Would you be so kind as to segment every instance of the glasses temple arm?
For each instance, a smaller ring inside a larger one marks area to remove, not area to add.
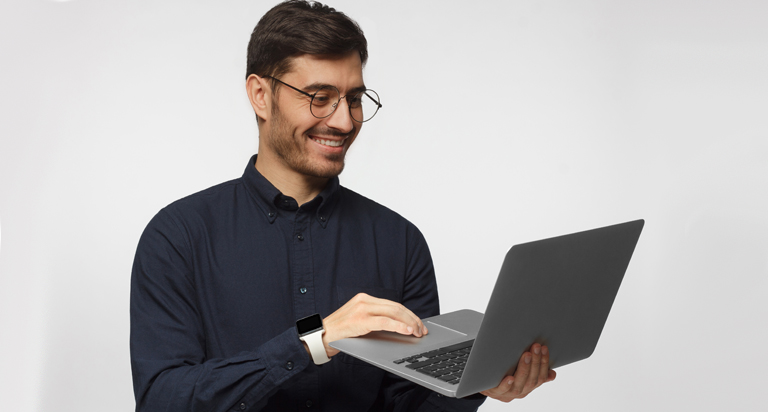
[[[366,92],[363,93],[368,97],[374,102],[376,103],[379,108],[381,108],[383,107],[381,103],[377,100],[371,96]]]

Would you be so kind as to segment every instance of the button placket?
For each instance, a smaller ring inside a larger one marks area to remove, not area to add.
[[[308,316],[316,312],[315,298],[313,288],[314,277],[311,234],[310,225],[314,214],[300,207],[294,215],[294,221],[292,233],[293,239],[291,249],[291,269],[292,283],[294,286],[294,314],[299,317]]]
[[[318,307],[316,303],[314,278],[313,257],[313,229],[317,223],[315,210],[299,208],[293,216],[293,229],[285,234],[290,237],[290,265],[291,283],[293,287],[293,301],[294,315],[298,318],[311,315],[318,312]],[[307,393],[305,398],[296,398],[296,407],[300,409],[314,410],[318,408],[319,394],[317,390],[320,386],[318,369],[310,362],[310,366],[305,370],[308,374],[298,389],[303,393]],[[307,399],[313,402],[308,404]]]

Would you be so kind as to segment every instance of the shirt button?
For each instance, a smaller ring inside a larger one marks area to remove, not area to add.
[[[307,400],[306,402],[306,406],[307,408],[311,408],[312,404],[313,404],[311,400]]]
[[[319,219],[323,222],[327,221],[325,220],[327,219],[323,216],[319,216],[321,217]]]
[[[303,241],[304,240],[304,236],[302,234],[298,234],[297,237],[299,241]]]
[[[270,218],[275,216],[275,213],[273,212],[269,212],[268,215]]]
[[[245,410],[246,408],[246,404],[244,403],[240,403],[239,408],[241,410]]]
[[[288,370],[292,370],[293,368],[293,363],[290,361],[288,361],[285,366],[286,369]]]
[[[305,294],[307,292],[307,288],[303,287],[301,289],[300,287],[300,292],[301,294]]]

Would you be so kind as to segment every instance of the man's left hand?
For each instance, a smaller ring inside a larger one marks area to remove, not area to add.
[[[506,376],[496,388],[480,392],[482,394],[495,399],[505,402],[509,402],[515,399],[521,399],[527,396],[531,392],[543,384],[554,380],[556,376],[556,372],[549,369],[549,355],[548,348],[535,343],[529,352],[524,352],[518,363],[514,376]]]

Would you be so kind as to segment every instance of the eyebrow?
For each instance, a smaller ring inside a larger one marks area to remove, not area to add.
[[[324,87],[335,87],[334,85],[323,83],[315,82],[303,88],[303,90],[311,92],[316,91]],[[347,91],[347,94],[354,94],[368,89],[364,84],[351,89]]]

